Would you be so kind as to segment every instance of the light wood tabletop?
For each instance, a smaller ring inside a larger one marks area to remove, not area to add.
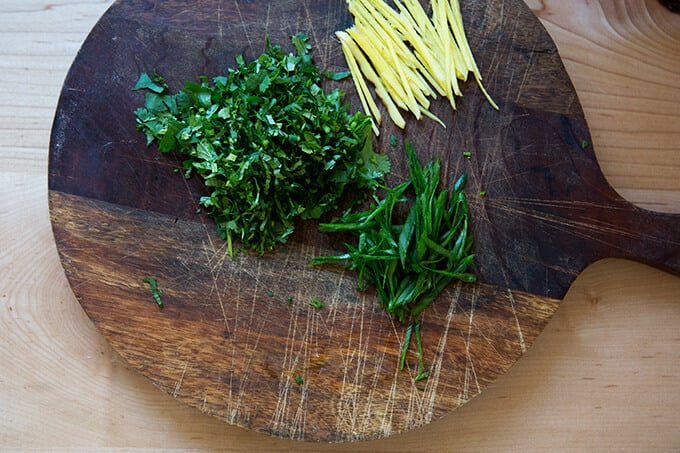
[[[60,263],[50,225],[47,196],[47,172],[50,131],[63,79],[87,34],[113,1],[79,0],[3,0],[0,4],[0,328],[0,451],[48,450],[115,451],[147,450],[252,451],[542,451],[582,450],[680,451],[680,278],[640,263],[609,259],[592,264],[577,278],[552,321],[523,358],[481,395],[449,415],[422,428],[381,440],[349,444],[312,444],[274,438],[228,425],[174,400],[127,366],[92,325],[73,295]],[[526,0],[555,41],[584,108],[602,171],[616,190],[634,204],[657,211],[680,213],[680,14],[672,14],[656,0]],[[680,224],[668,237],[680,239]]]

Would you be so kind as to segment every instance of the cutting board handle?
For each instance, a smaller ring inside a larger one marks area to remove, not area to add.
[[[617,218],[611,224],[617,224],[616,231],[612,231],[612,236],[618,235],[615,241],[610,242],[613,246],[612,257],[620,257],[643,262],[662,269],[676,275],[680,275],[680,214],[663,213],[651,211],[632,205],[630,216],[618,216],[614,213],[611,214]],[[603,240],[607,240],[606,226],[604,228]]]

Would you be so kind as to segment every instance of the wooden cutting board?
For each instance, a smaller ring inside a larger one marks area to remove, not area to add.
[[[350,441],[383,437],[430,423],[468,401],[503,374],[525,352],[550,319],[575,278],[589,264],[604,257],[637,258],[675,272],[680,268],[680,216],[643,211],[617,196],[600,173],[581,106],[552,40],[522,0],[463,0],[462,8],[468,36],[489,91],[501,108],[493,111],[474,84],[466,83],[458,111],[451,112],[446,101],[436,102],[432,110],[448,124],[445,129],[429,121],[410,121],[404,132],[385,123],[375,146],[393,158],[392,182],[404,175],[403,141],[410,140],[423,160],[441,157],[449,184],[463,171],[469,175],[467,188],[475,239],[477,285],[452,284],[423,315],[423,342],[431,376],[426,381],[413,382],[415,354],[409,356],[410,369],[399,372],[395,365],[405,329],[382,311],[372,291],[358,292],[353,272],[307,266],[313,256],[340,251],[334,238],[318,233],[313,223],[300,224],[290,243],[264,258],[246,254],[231,260],[210,219],[197,212],[199,196],[207,192],[198,179],[185,180],[173,171],[180,161],[145,147],[143,136],[135,130],[133,110],[143,103],[143,94],[131,90],[141,72],[159,71],[175,90],[200,75],[217,76],[241,53],[252,59],[264,50],[265,36],[289,50],[289,36],[301,30],[309,34],[318,66],[332,71],[346,68],[333,32],[352,23],[343,0],[157,1],[118,1],[99,21],[80,51],[65,82],[55,119],[50,149],[49,180],[50,213],[57,247],[68,279],[85,312],[128,363],[169,395],[227,422],[277,436],[318,441]],[[166,308],[158,310],[144,277],[157,278]],[[340,82],[354,106],[359,106],[350,81]],[[327,305],[318,311],[307,304],[315,296]],[[400,138],[397,148],[388,144],[391,133]]]

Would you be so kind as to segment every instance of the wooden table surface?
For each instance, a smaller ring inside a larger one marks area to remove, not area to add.
[[[49,222],[47,199],[47,158],[51,125],[63,79],[87,33],[112,2],[89,0],[4,0],[0,5],[0,314],[0,451],[35,449],[85,450],[316,451],[586,450],[613,449],[680,451],[680,278],[637,263],[609,259],[593,264],[576,279],[558,312],[530,350],[510,371],[480,396],[448,416],[421,429],[383,440],[352,444],[324,445],[284,441],[227,425],[171,399],[125,365],[88,320],[69,288],[58,258]],[[584,108],[601,168],[613,187],[632,202],[649,209],[680,214],[680,15],[670,13],[655,0],[543,0],[526,0],[555,40]]]

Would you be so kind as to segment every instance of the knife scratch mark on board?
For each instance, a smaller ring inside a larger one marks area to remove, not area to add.
[[[294,352],[287,379],[289,390],[286,396],[290,395],[290,387],[293,380],[293,375],[302,377],[301,383],[296,383],[296,387],[299,388],[299,397],[291,417],[290,415],[286,421],[286,411],[282,411],[283,421],[283,426],[288,426],[287,431],[287,437],[294,439],[301,439],[304,437],[306,422],[308,395],[312,377],[311,369],[312,345],[318,343],[318,336],[320,317],[315,310],[307,309],[305,318],[304,329],[298,329],[297,325],[292,338],[291,346],[300,345],[291,349],[291,357]],[[299,316],[295,316],[296,324],[303,319]],[[295,340],[297,332],[300,332],[301,336],[297,341]]]
[[[185,363],[183,368],[179,379],[176,383],[173,393],[173,398],[177,398],[179,394],[185,375],[187,369],[189,364],[189,361],[185,362]]]
[[[345,432],[353,434],[345,440],[359,440],[353,433],[364,432],[375,431],[374,422],[379,414],[378,407],[374,405],[374,399],[381,400],[380,393],[375,391],[379,388],[380,375],[385,357],[385,352],[383,351],[376,355],[372,373],[372,377],[365,387],[361,385],[357,388],[357,401],[361,403],[356,405],[354,413],[350,417],[350,429]],[[364,360],[361,369],[361,377],[366,379],[367,375],[366,373],[368,362]]]
[[[241,273],[242,273],[240,268],[238,268],[232,272],[230,278],[236,279],[236,289],[234,298],[235,300],[234,314],[233,327],[231,332],[228,333],[235,336],[238,323],[238,313],[240,306],[241,296],[243,288],[244,282],[242,278],[240,278]],[[227,289],[228,285],[225,285],[225,292]],[[227,322],[225,319],[225,323]]]
[[[357,380],[361,378],[358,376],[361,365],[362,356],[363,318],[363,313],[355,307],[352,314],[348,340],[342,359],[343,363],[342,372],[343,372],[338,400],[338,428],[343,429],[348,432],[352,432],[355,426],[357,407]],[[355,338],[355,328],[358,324],[358,338]]]
[[[414,391],[414,381],[411,382],[412,386],[408,395],[407,418],[408,422],[407,423],[409,427],[413,426],[415,421],[418,417],[419,413],[418,408],[418,400],[420,397],[416,391]],[[411,374],[411,370],[409,368],[409,374]]]
[[[376,356],[376,361],[373,370],[373,376],[371,380],[367,395],[363,420],[363,422],[359,428],[363,432],[372,431],[371,427],[373,418],[374,404],[374,397],[378,388],[379,378],[385,358],[385,351],[383,351]],[[378,394],[378,399],[381,397]]]
[[[221,15],[222,15],[223,0],[219,0],[217,8],[217,17],[218,31],[218,35],[220,39],[220,41],[222,40],[224,36],[224,32]]]
[[[445,327],[440,337],[434,352],[434,359],[431,366],[429,377],[425,383],[425,387],[426,405],[424,409],[425,415],[425,419],[422,423],[430,423],[436,406],[435,403],[437,398],[438,392],[437,392],[443,364],[444,354],[448,340],[449,330],[452,324],[457,308],[461,294],[462,286],[458,284],[453,292],[446,317]]]
[[[361,423],[365,413],[365,407],[362,403],[363,385],[367,361],[368,347],[368,342],[365,337],[366,334],[364,314],[362,313],[360,322],[361,326],[360,329],[361,333],[356,356],[356,364],[350,384],[350,396],[351,420],[352,432],[354,432]]]
[[[236,361],[239,365],[238,371],[240,372],[238,383],[238,388],[235,402],[235,406],[232,410],[234,413],[234,417],[241,417],[240,412],[241,407],[247,407],[247,403],[243,405],[244,401],[248,401],[247,385],[251,373],[251,369],[253,358],[253,352],[239,351],[242,355],[242,359]],[[232,372],[232,379],[233,377],[233,370]]]
[[[367,377],[367,367],[369,363],[365,358],[370,357],[369,352],[371,343],[370,328],[366,325],[371,321],[366,319],[367,311],[361,308],[366,305],[367,297],[362,293],[357,304],[353,304],[346,346],[343,349],[341,386],[336,406],[338,415],[337,420],[337,427],[348,433],[359,432],[362,426],[368,426],[372,423],[374,390],[377,385],[384,356],[383,351],[381,357],[374,366],[375,371],[373,381],[366,387],[363,379]],[[351,436],[347,440],[352,440]],[[372,309],[369,313],[373,313]]]
[[[271,9],[271,1],[267,6],[267,11],[265,19],[265,23],[264,32],[265,36],[269,36],[270,17]]]
[[[478,295],[478,290],[475,290],[472,295],[472,298],[469,315],[469,319],[467,336],[465,340],[465,348],[466,362],[464,382],[462,393],[463,400],[466,401],[470,399],[470,388],[473,383],[476,388],[476,393],[481,392],[481,387],[478,381],[473,358],[470,350],[472,345],[474,326],[474,317]]]
[[[310,11],[308,1],[303,1],[304,18],[298,20],[301,22],[298,25],[299,28],[304,29],[311,29],[312,38],[312,42],[316,43],[320,42],[317,36],[316,31],[316,27],[312,27],[312,15]]]
[[[512,313],[514,317],[517,329],[521,350],[523,353],[527,351],[527,349],[522,329],[516,310],[516,302],[512,291],[508,288],[507,292],[509,300],[510,300]]]
[[[534,66],[536,60],[534,57],[534,51],[535,53],[538,38],[535,37],[531,51],[529,53],[529,60],[528,64],[526,64],[519,87],[518,86],[515,102],[519,103],[521,98],[522,98],[523,92],[530,74]],[[519,18],[517,22],[519,25]],[[514,41],[514,34],[513,39]]]
[[[394,371],[390,388],[385,404],[385,414],[382,421],[382,434],[386,437],[391,435],[392,431],[394,416],[394,412],[397,405],[397,396],[399,392],[399,381],[398,377],[401,372],[398,367],[394,367]]]
[[[532,206],[548,208],[558,208],[561,210],[582,210],[591,208],[595,210],[602,210],[607,209],[613,211],[625,212],[629,210],[629,207],[622,205],[618,206],[614,205],[581,200],[571,200],[565,199],[561,200],[557,199],[550,200],[539,198],[516,197],[511,199],[509,198],[498,199],[510,203],[521,204],[527,206],[531,205]]]
[[[331,295],[331,301],[336,303],[331,303],[329,306],[329,310],[327,319],[330,326],[329,333],[329,338],[334,339],[337,318],[338,314],[341,310],[345,311],[345,308],[341,306],[341,294],[346,274],[346,270],[343,268],[337,277],[337,283],[335,288],[335,292]]]
[[[254,285],[251,301],[251,305],[250,309],[249,318],[247,325],[252,325],[255,316],[258,299],[258,295],[261,285],[260,277],[262,274],[262,260],[257,260],[255,275],[253,279]],[[248,340],[252,330],[247,330],[247,340]]]
[[[279,432],[282,427],[286,427],[288,423],[287,417],[289,398],[296,375],[296,370],[298,369],[299,351],[296,352],[296,347],[298,332],[298,326],[300,319],[300,311],[294,310],[288,326],[287,334],[284,346],[284,352],[281,366],[281,370],[278,397],[268,426],[275,432]]]
[[[234,4],[236,8],[243,30],[244,35],[248,43],[249,47],[253,47],[248,31],[248,26],[242,14],[240,6],[238,0],[234,0]]]
[[[626,248],[626,243],[619,240],[620,238],[637,239],[641,237],[648,241],[655,241],[679,245],[680,241],[671,241],[667,238],[662,239],[654,235],[649,235],[640,231],[628,230],[614,223],[616,216],[610,216],[611,220],[607,219],[587,218],[583,220],[570,219],[562,213],[558,215],[532,209],[527,202],[506,199],[503,204],[498,204],[497,209],[505,211],[510,214],[517,215],[527,218],[537,220],[561,232],[605,245],[614,250],[629,252]],[[565,200],[558,201],[538,200],[545,206],[561,207],[561,203],[572,203]]]
[[[212,264],[211,262],[214,257],[220,256],[219,251],[215,246],[212,236],[208,233],[206,225],[203,223],[207,239],[207,245],[204,241],[204,252],[207,258],[209,268],[211,275],[211,293],[214,293],[218,301],[223,319],[225,331],[229,333],[230,335],[234,333],[229,330],[228,317],[225,309],[224,302],[219,286],[219,274],[224,265],[226,250],[222,246],[222,255],[220,259],[218,259],[216,264]]]
[[[511,28],[509,26],[510,42],[515,43],[517,39],[518,32],[522,32],[522,23],[518,13],[513,19],[507,18],[501,15],[501,21],[508,20],[508,21],[512,20],[513,24]],[[511,61],[515,55],[508,55],[504,66],[509,70],[508,86],[514,86],[516,65]],[[509,90],[506,93],[505,100],[507,103],[514,102],[510,99],[516,91],[514,90]],[[516,96],[514,97],[517,99],[520,97]]]
[[[289,437],[293,439],[301,439],[304,437],[306,422],[308,395],[312,377],[311,371],[311,350],[310,345],[314,344],[318,336],[319,324],[319,314],[314,310],[308,309],[306,318],[305,327],[297,360],[302,360],[303,380],[300,386],[300,390],[298,402],[289,431]]]

